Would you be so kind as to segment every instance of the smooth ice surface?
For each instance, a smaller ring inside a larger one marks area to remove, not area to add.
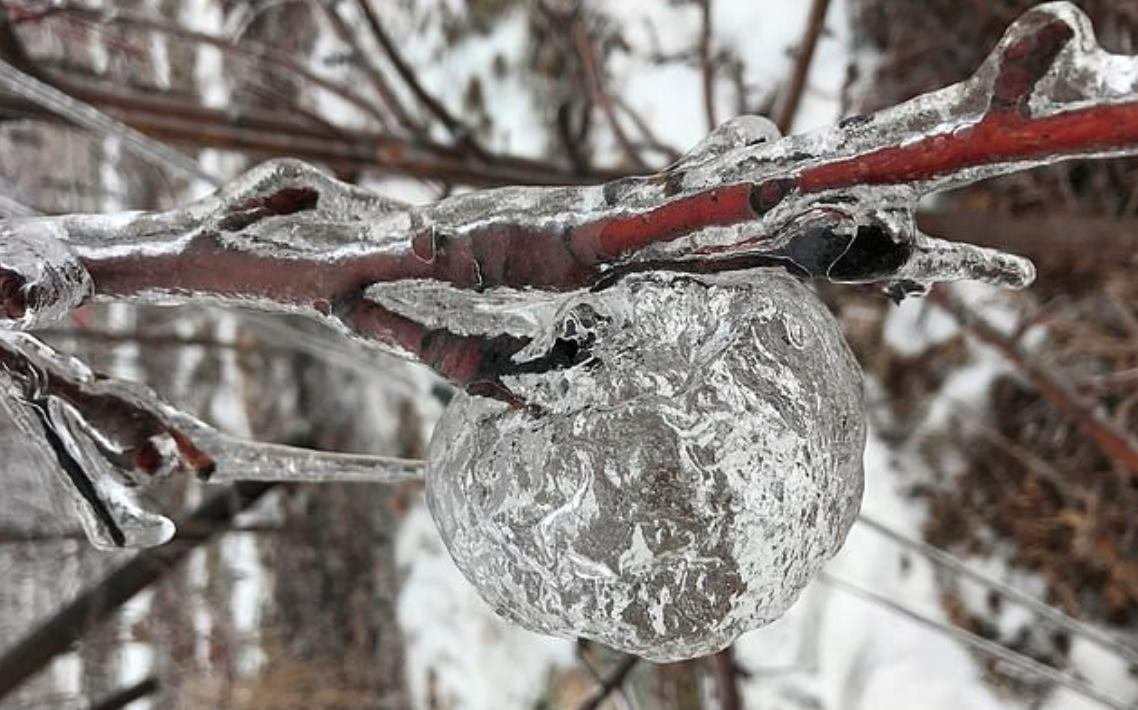
[[[458,566],[500,614],[536,631],[568,636],[584,636],[660,662],[689,658],[722,649],[742,632],[775,619],[790,605],[823,562],[838,551],[860,503],[865,432],[860,372],[830,314],[809,288],[779,271],[763,271],[745,278],[651,274],[632,277],[601,293],[582,296],[563,307],[559,321],[560,336],[593,343],[591,359],[566,371],[519,377],[510,386],[540,410],[511,408],[496,401],[461,394],[450,404],[432,439],[427,476],[429,505]]]

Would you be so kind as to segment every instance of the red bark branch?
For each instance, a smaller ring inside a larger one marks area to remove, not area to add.
[[[131,217],[128,225],[109,230],[99,219],[64,218],[44,234],[64,233],[93,281],[95,296],[118,298],[164,297],[266,303],[338,320],[359,333],[430,364],[461,385],[496,388],[527,339],[463,334],[429,324],[363,294],[376,284],[433,282],[476,298],[489,289],[564,291],[597,286],[627,270],[645,268],[734,269],[781,263],[797,273],[854,282],[885,281],[902,293],[936,280],[972,277],[1020,287],[1031,279],[1030,268],[1011,259],[930,240],[913,229],[913,212],[919,194],[1069,157],[1138,151],[1138,86],[1118,86],[1138,71],[1138,61],[1106,66],[1121,76],[1095,76],[1092,67],[1103,63],[1098,50],[1088,50],[1086,21],[1072,6],[1050,5],[1034,9],[1015,24],[975,79],[818,133],[771,142],[753,123],[729,122],[666,172],[589,187],[474,193],[422,207],[392,204],[330,180],[310,169],[285,163],[253,173],[218,195],[183,211]],[[594,55],[580,19],[574,31],[585,60]],[[292,248],[282,243],[296,233],[315,245]],[[574,362],[572,354],[546,359],[546,365]],[[10,293],[3,308],[18,313],[21,305]],[[336,205],[362,203],[359,213]]]

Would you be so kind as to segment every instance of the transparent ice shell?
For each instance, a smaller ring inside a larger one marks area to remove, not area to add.
[[[743,278],[652,273],[627,278],[610,289],[571,300],[559,314],[558,336],[590,348],[591,358],[567,370],[515,378],[508,384],[531,405],[521,409],[487,398],[457,394],[434,432],[427,469],[428,505],[458,566],[497,613],[530,629],[554,635],[589,638],[657,662],[677,661],[721,650],[742,633],[780,617],[822,564],[839,550],[858,512],[863,486],[864,413],[861,372],[831,314],[809,288],[783,272],[763,270]]]

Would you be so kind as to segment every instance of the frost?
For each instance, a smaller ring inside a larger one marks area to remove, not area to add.
[[[860,371],[830,314],[810,290],[778,270],[767,270],[743,278],[651,274],[629,277],[604,292],[574,298],[559,313],[560,335],[594,343],[591,359],[554,375],[521,375],[509,384],[534,407],[520,410],[485,398],[457,395],[432,438],[427,475],[428,503],[457,564],[495,610],[529,629],[565,636],[585,636],[656,661],[672,661],[717,651],[741,633],[777,618],[843,541],[860,505],[865,430]]]

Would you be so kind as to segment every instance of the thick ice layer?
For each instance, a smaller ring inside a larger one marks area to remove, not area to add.
[[[571,301],[560,313],[560,337],[578,339],[593,354],[589,360],[566,371],[519,377],[509,384],[535,408],[520,410],[486,398],[457,395],[435,431],[430,450],[427,491],[430,507],[458,566],[500,614],[541,633],[587,637],[660,662],[684,659],[722,649],[741,633],[775,619],[791,604],[823,562],[838,550],[858,510],[862,489],[862,454],[865,436],[861,375],[831,315],[808,287],[774,269],[736,278],[653,274],[631,277],[608,290]]]
[[[84,531],[93,545],[101,549],[156,546],[167,542],[175,532],[173,523],[165,517],[142,510],[128,491],[128,486],[137,484],[136,471],[126,463],[132,458],[120,440],[122,421],[89,422],[68,400],[51,394],[52,384],[67,376],[69,388],[91,384],[92,392],[76,394],[74,400],[103,404],[93,390],[97,386],[93,374],[76,360],[59,356],[27,334],[0,332],[0,386],[5,396],[0,398],[0,403],[58,476],[71,500]]]
[[[288,481],[359,481],[392,483],[418,478],[422,462],[375,456],[331,453],[239,439],[222,433],[161,401],[152,391],[141,385],[97,376],[79,361],[59,354],[30,334],[0,330],[0,406],[8,411],[49,468],[58,474],[73,502],[84,531],[93,544],[102,549],[155,546],[167,542],[175,532],[173,523],[161,515],[141,509],[130,489],[177,471],[196,474],[218,482],[237,480]]]
[[[84,301],[92,293],[93,285],[90,277],[76,256],[60,239],[64,234],[57,223],[32,218],[4,223],[0,221],[0,327],[31,328],[60,319]]]

